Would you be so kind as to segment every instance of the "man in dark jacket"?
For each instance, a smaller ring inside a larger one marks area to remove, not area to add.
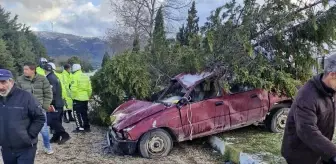
[[[33,164],[37,148],[36,145],[38,141],[37,137],[43,126],[45,121],[45,117],[41,106],[31,93],[27,92],[16,87],[14,84],[12,73],[8,70],[0,69],[0,146],[2,147],[1,151],[4,164]]]
[[[62,125],[62,121],[61,119],[63,114],[63,110],[64,104],[62,97],[62,89],[61,84],[59,80],[55,74],[54,74],[52,66],[48,63],[44,68],[46,72],[46,76],[51,86],[53,94],[53,98],[51,104],[55,109],[55,111],[47,114],[48,116],[49,124],[51,128],[55,130],[55,133],[49,142],[54,143],[63,144],[70,139],[70,137],[68,133],[67,133]]]
[[[287,119],[282,146],[282,154],[289,164],[310,164],[325,163],[336,164],[336,146],[331,141],[334,133],[335,125],[335,105],[336,75],[336,55],[330,55],[325,61],[324,74],[321,74],[314,77],[303,86],[299,91],[293,103]]]

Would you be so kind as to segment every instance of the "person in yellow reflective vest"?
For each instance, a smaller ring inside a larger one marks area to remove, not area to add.
[[[66,91],[65,102],[65,111],[63,117],[64,122],[70,122],[75,121],[73,116],[72,113],[73,107],[73,103],[71,95],[70,85],[72,80],[71,67],[71,65],[69,64],[65,64],[63,67],[63,72],[62,72],[64,83],[64,87]]]
[[[41,75],[46,76],[45,74],[45,70],[43,69],[44,67],[48,62],[46,58],[40,58],[39,66],[37,67],[36,68],[36,73]]]
[[[81,65],[79,64],[74,64],[72,67],[73,74],[72,78],[72,82],[70,87],[72,99],[73,99],[73,104],[74,116],[76,121],[76,125],[77,127],[73,132],[77,133],[80,132],[91,132],[90,128],[88,114],[88,102],[91,97],[92,92],[91,81],[90,83],[90,78],[81,71]]]

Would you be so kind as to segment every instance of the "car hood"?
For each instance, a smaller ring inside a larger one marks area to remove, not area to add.
[[[114,128],[119,131],[120,130],[132,125],[138,122],[147,117],[152,115],[165,109],[167,107],[164,105],[159,103],[155,103],[144,101],[136,100],[132,100],[122,104],[113,112],[111,116],[113,128]]]

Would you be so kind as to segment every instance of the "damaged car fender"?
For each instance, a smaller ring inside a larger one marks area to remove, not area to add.
[[[176,110],[172,110],[166,109],[167,111],[160,112],[150,116],[140,121],[135,124],[124,129],[123,130],[124,132],[128,134],[131,140],[137,140],[141,138],[145,133],[150,131],[154,129],[159,129],[157,128],[165,129],[171,136],[174,140],[179,133],[181,127],[181,123],[179,114],[177,108]]]

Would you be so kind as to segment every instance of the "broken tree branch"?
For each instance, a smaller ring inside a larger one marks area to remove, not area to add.
[[[268,26],[259,32],[251,36],[250,40],[253,40],[260,35],[263,34],[269,30],[277,25],[277,23],[273,21],[271,21]],[[322,3],[322,0],[321,0],[319,1],[318,1],[314,3],[309,5],[305,5],[305,7],[300,8],[293,12],[289,14],[288,14],[284,17],[282,18],[284,19],[288,17],[286,16],[293,15],[294,15],[300,12],[310,8],[314,6],[318,5]]]
[[[305,26],[308,22],[309,24],[309,20],[310,19],[306,20],[305,21],[298,24],[294,26],[292,26],[289,28],[285,29],[282,33],[286,34],[287,33],[291,31],[296,31],[301,28]],[[270,39],[271,41],[271,38],[275,37],[274,35],[271,35],[267,36],[268,37],[262,39],[259,41],[257,41],[257,43],[253,45],[254,47],[258,45],[261,45],[269,41]],[[317,20],[324,17],[326,15],[319,15],[317,18]],[[331,11],[336,10],[336,6],[333,7],[329,9]]]

